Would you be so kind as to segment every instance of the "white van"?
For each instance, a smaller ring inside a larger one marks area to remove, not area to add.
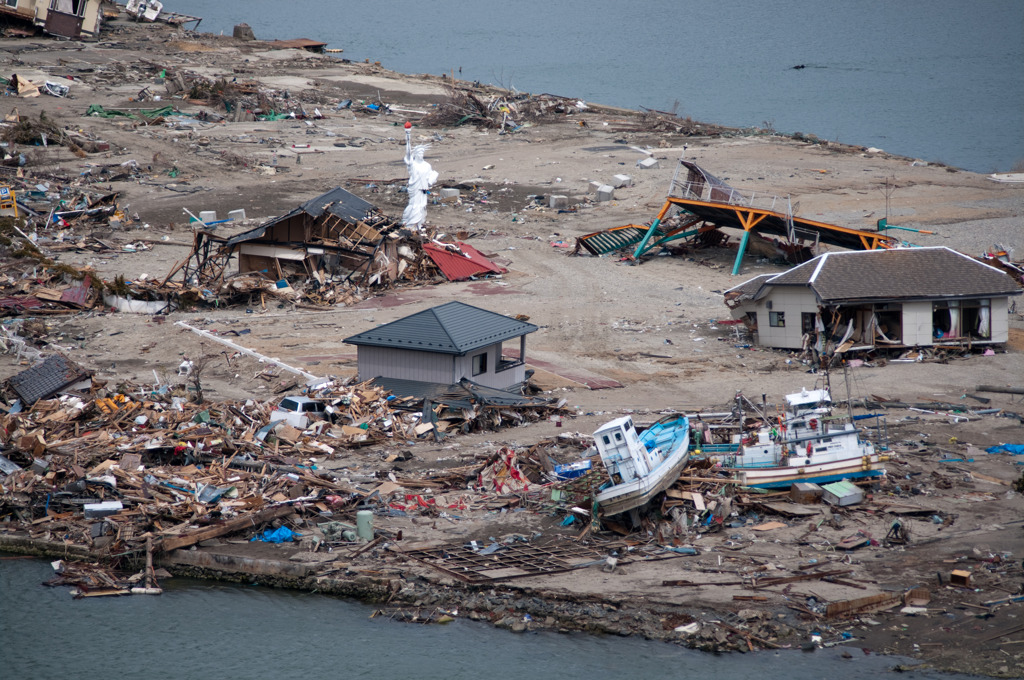
[[[293,427],[300,429],[306,429],[311,422],[324,419],[326,414],[326,407],[323,402],[304,396],[290,396],[282,399],[279,405],[270,415],[270,422],[284,421]]]

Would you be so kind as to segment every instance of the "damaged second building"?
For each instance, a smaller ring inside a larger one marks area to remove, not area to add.
[[[781,274],[757,276],[725,292],[725,300],[735,318],[743,320],[755,333],[759,345],[785,349],[814,348],[826,354],[865,349],[1004,343],[1008,340],[1008,313],[1010,298],[1023,292],[1008,274],[946,247],[825,253]]]

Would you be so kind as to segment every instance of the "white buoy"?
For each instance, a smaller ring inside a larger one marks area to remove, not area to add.
[[[357,536],[360,540],[367,541],[372,540],[374,536],[373,521],[373,512],[369,510],[362,510],[357,512]]]

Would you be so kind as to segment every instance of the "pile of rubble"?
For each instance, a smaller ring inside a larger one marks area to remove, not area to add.
[[[272,404],[253,401],[195,404],[181,385],[120,385],[115,391],[93,380],[91,388],[49,399],[40,384],[82,383],[89,375],[63,356],[10,379],[6,412],[0,419],[0,440],[4,447],[0,514],[35,537],[107,549],[110,555],[138,550],[148,534],[167,550],[192,544],[188,540],[209,538],[214,527],[246,527],[291,513],[297,503],[327,517],[350,509],[370,496],[386,499],[400,490],[465,488],[466,479],[478,476],[479,470],[445,471],[435,478],[401,479],[391,474],[383,493],[378,484],[363,487],[340,474],[320,470],[320,464],[347,455],[348,450],[373,444],[404,443],[450,431],[477,429],[499,422],[517,422],[560,411],[559,406],[540,400],[528,407],[491,407],[481,402],[469,408],[447,409],[443,403],[429,410],[430,419],[408,399],[397,399],[370,383],[328,383],[311,393],[325,406],[324,419],[298,422]]]
[[[135,281],[127,295],[135,299],[166,299],[177,307],[190,307],[203,303],[220,306],[240,304],[265,306],[267,297],[290,301],[302,306],[351,305],[396,287],[410,287],[500,275],[506,271],[471,246],[438,229],[410,230],[375,210],[376,219],[344,224],[327,210],[314,224],[311,235],[300,248],[276,237],[275,226],[288,230],[287,220],[293,213],[271,220],[252,230],[226,238],[205,230],[195,231],[193,249],[162,281]],[[258,257],[246,255],[246,248],[277,249],[278,257]],[[361,200],[338,187],[328,194],[345,195],[350,202]],[[238,272],[226,272],[231,258],[239,257]]]
[[[540,95],[500,93],[488,94],[478,88],[448,86],[448,100],[423,118],[421,124],[435,127],[448,127],[466,124],[512,132],[536,122],[554,117],[563,118],[581,113],[589,107],[582,101],[545,94]]]
[[[501,276],[506,270],[463,241],[469,233],[452,234],[443,229],[411,230],[367,202],[339,187],[313,199],[286,214],[231,237],[221,236],[202,222],[196,224],[191,252],[161,279],[142,276],[134,280],[101,281],[90,268],[78,269],[58,262],[64,251],[103,253],[137,252],[151,248],[144,238],[118,247],[108,242],[109,234],[135,226],[139,219],[117,203],[117,193],[96,194],[78,185],[56,180],[34,185],[18,180],[18,217],[0,217],[0,295],[0,314],[17,314],[27,309],[46,314],[90,309],[98,302],[120,311],[155,314],[184,307],[241,305],[265,307],[268,298],[303,306],[322,307],[353,304],[397,286],[433,285],[440,282]],[[299,245],[288,240],[291,228],[312,221],[308,238]],[[227,271],[233,258],[240,262],[236,272]],[[258,251],[272,256],[251,254]]]

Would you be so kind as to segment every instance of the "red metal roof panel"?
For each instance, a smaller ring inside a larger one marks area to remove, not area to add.
[[[88,303],[88,298],[91,288],[91,283],[87,280],[79,286],[67,288],[63,291],[61,297],[61,302],[84,308]]]
[[[13,296],[0,299],[0,308],[6,308],[18,310],[38,308],[42,306],[42,302],[38,298],[31,296]]]
[[[478,250],[467,244],[459,242],[455,244],[461,252],[457,252],[433,243],[427,243],[422,246],[427,254],[438,266],[450,281],[461,281],[471,277],[489,273],[498,274],[508,271],[498,266],[482,255]]]

